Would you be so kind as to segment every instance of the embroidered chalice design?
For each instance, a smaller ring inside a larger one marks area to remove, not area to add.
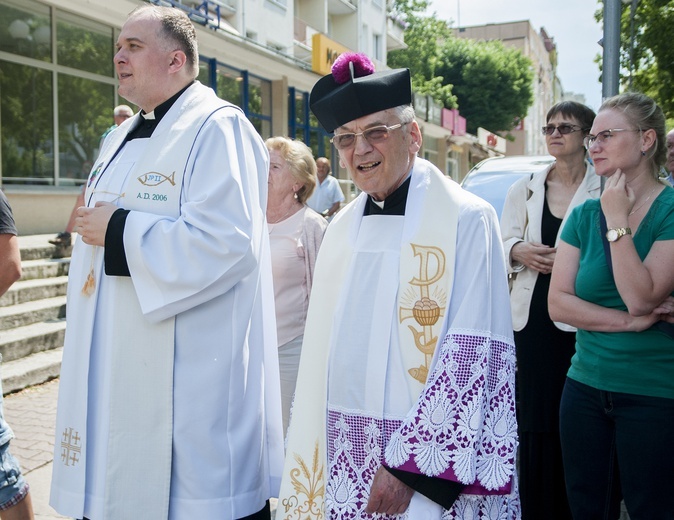
[[[428,371],[437,343],[438,337],[433,335],[433,329],[443,312],[444,301],[438,302],[445,299],[441,287],[432,287],[442,279],[445,272],[445,256],[443,251],[436,247],[411,244],[415,256],[420,257],[419,276],[409,281],[411,286],[408,290],[416,291],[411,287],[418,287],[418,295],[415,300],[411,309],[402,307],[399,309],[400,321],[411,318],[421,327],[420,331],[413,324],[408,326],[413,335],[416,348],[424,355],[424,363],[408,370],[409,375],[424,385],[428,375]],[[436,289],[432,299],[431,295],[431,288]]]

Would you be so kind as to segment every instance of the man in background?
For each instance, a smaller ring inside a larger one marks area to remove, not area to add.
[[[340,211],[328,227],[316,262],[297,385],[287,440],[286,464],[278,504],[278,518],[381,518],[404,514],[411,520],[469,519],[514,520],[520,516],[514,475],[517,434],[515,414],[515,356],[505,263],[496,213],[490,205],[459,187],[429,162],[417,157],[423,141],[412,105],[411,77],[408,68],[373,73],[374,65],[362,54],[343,53],[334,63],[331,74],[319,79],[310,93],[310,107],[325,130],[331,132],[341,162],[363,194]]]
[[[10,441],[14,436],[13,432],[4,419],[1,379],[0,382],[0,520],[30,520],[34,518],[28,484],[22,476],[18,462],[9,452]],[[21,262],[16,229],[10,206],[4,194],[0,190],[0,297],[4,294],[14,282],[21,278]],[[0,354],[0,363],[2,358]]]
[[[102,146],[105,139],[110,133],[125,121],[134,115],[133,110],[127,105],[122,104],[115,107],[113,112],[113,116],[114,124],[112,125],[102,134],[99,148],[102,149]]]
[[[72,244],[72,235],[76,214],[76,209],[84,205],[84,196],[85,188],[84,184],[77,198],[64,231],[60,233],[53,239],[48,242],[58,247],[63,254],[58,256],[63,256],[65,252]],[[118,105],[113,112],[113,116],[114,124],[107,129],[102,135],[100,140],[99,149],[102,149],[103,143],[105,139],[111,132],[128,119],[133,116],[133,110],[127,105]],[[85,172],[88,174],[90,169]]]
[[[307,201],[307,205],[320,214],[329,219],[340,209],[341,202],[346,200],[337,179],[331,175],[331,169],[329,160],[324,157],[319,157],[316,161],[318,182],[315,191]]]

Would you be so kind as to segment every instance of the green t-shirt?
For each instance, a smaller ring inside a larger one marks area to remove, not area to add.
[[[650,329],[642,332],[597,332],[578,329],[576,337],[576,349],[568,375],[572,379],[601,390],[669,398],[674,398],[674,339],[659,331]],[[581,299],[609,308],[627,311],[626,307],[619,294],[612,275],[608,267],[604,251],[600,226],[600,201],[592,198],[572,211],[561,234],[562,240],[580,250],[580,262],[575,284],[576,295]],[[634,243],[639,256],[643,261],[655,240],[674,240],[674,189],[667,187],[656,199],[633,236]],[[674,277],[674,265],[670,267]]]

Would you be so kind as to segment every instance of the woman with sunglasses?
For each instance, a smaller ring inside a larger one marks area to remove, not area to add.
[[[605,100],[585,141],[599,176],[606,178],[602,199],[589,201],[573,211],[562,234],[550,287],[549,304],[551,317],[577,326],[576,345],[560,405],[560,429],[568,495],[574,519],[618,518],[621,493],[631,519],[674,519],[671,494],[674,486],[674,332],[665,330],[672,319],[674,287],[674,189],[658,181],[659,170],[665,159],[665,116],[653,100],[640,93],[627,93]]]
[[[553,323],[548,314],[547,301],[550,276],[555,259],[557,242],[564,222],[573,207],[599,195],[599,180],[587,159],[583,139],[591,127],[595,114],[590,108],[577,102],[565,101],[552,106],[547,115],[547,125],[542,129],[549,152],[556,160],[545,170],[517,181],[508,192],[501,219],[501,229],[511,282],[511,303],[518,371],[518,418],[520,442],[520,463],[519,480],[523,520],[571,518],[565,491],[558,422],[560,397],[575,345],[574,328],[562,323]]]

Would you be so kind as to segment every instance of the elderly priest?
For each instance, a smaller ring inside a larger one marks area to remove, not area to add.
[[[312,110],[325,129],[331,133],[342,165],[364,193],[338,214],[327,230],[317,263],[287,449],[277,519],[335,519],[388,518],[395,514],[411,520],[462,518],[514,519],[520,517],[515,480],[516,429],[514,385],[514,354],[506,272],[496,214],[488,204],[463,190],[427,161],[416,157],[423,140],[411,106],[410,72],[406,69],[377,72],[365,55],[344,54],[335,62],[331,74],[317,81],[309,97]]]

